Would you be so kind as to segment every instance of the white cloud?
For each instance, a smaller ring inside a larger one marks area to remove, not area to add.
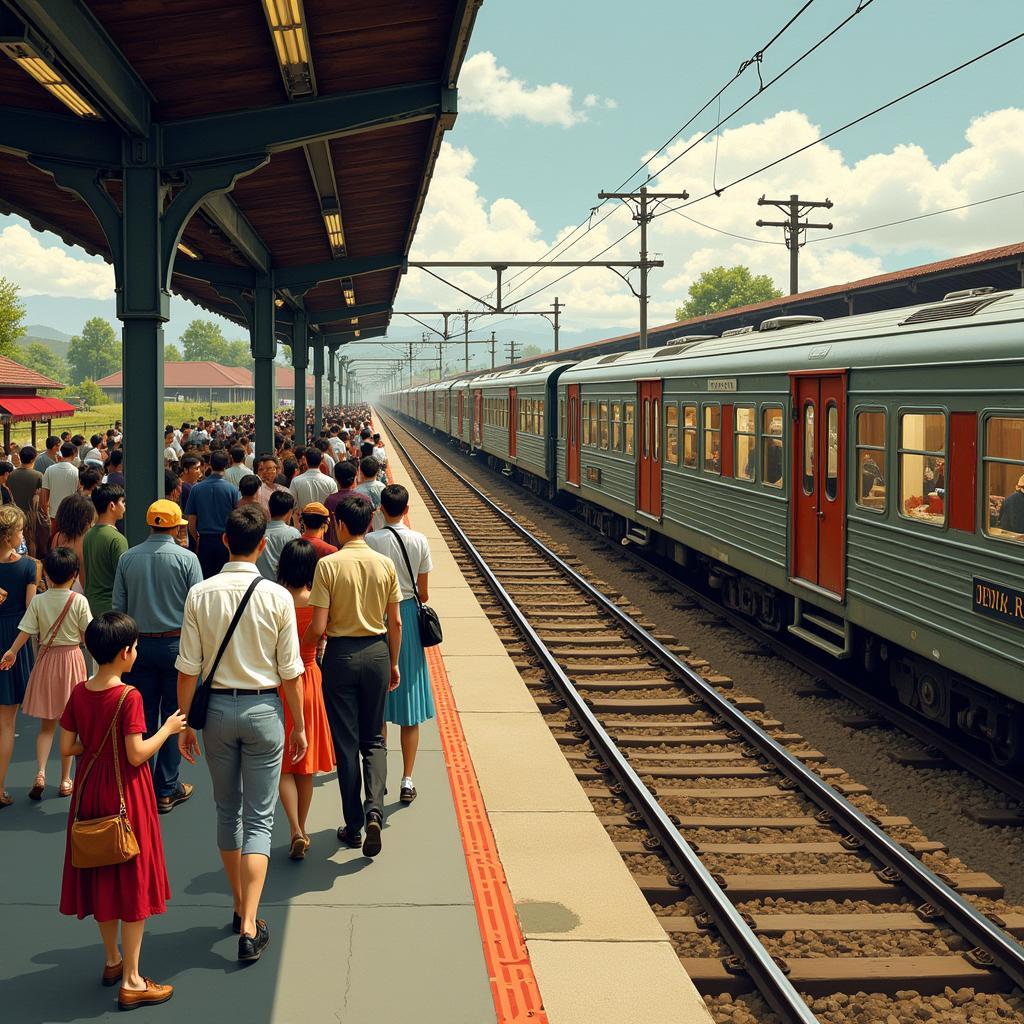
[[[0,231],[0,275],[15,283],[25,295],[44,295],[96,299],[110,299],[114,293],[114,269],[97,257],[74,256],[58,245],[46,245],[43,238],[14,222]]]
[[[587,94],[582,101],[582,109],[575,106],[573,88],[561,83],[529,85],[521,79],[515,78],[507,68],[498,64],[492,51],[484,51],[471,56],[463,66],[459,79],[460,109],[470,113],[485,113],[503,121],[518,117],[540,124],[569,127],[587,120],[586,110],[602,105],[611,110],[617,105],[614,100],[604,100],[596,94]]]
[[[794,192],[811,199],[832,198],[834,209],[815,211],[813,219],[833,221],[833,235],[1019,190],[1019,168],[1024,162],[1024,110],[1009,108],[980,115],[966,127],[964,145],[945,162],[933,163],[920,147],[904,144],[850,163],[833,143],[825,143],[685,211],[718,232],[671,214],[655,218],[649,230],[649,249],[666,263],[651,273],[650,323],[670,322],[694,278],[714,265],[744,263],[755,273],[768,273],[783,290],[788,283],[788,253],[781,243],[782,229],[757,229],[757,218],[778,219],[756,203],[761,194],[784,199]],[[937,259],[1019,241],[1023,196],[865,234],[831,240],[828,232],[814,231],[800,258],[800,285],[804,290],[846,282],[932,258]],[[513,198],[486,199],[475,184],[472,153],[445,145],[416,240],[414,259],[534,259],[571,231],[566,227],[553,238],[545,238],[527,209]],[[818,137],[822,131],[799,111],[782,111],[760,121],[722,132],[715,169],[715,145],[698,145],[652,183],[652,190],[703,195]],[[563,324],[567,342],[575,329],[600,329],[610,334],[637,329],[637,300],[610,270],[596,268],[578,271],[529,300],[529,309],[548,307],[556,294],[566,305]],[[561,258],[587,260],[611,245],[603,259],[637,259],[638,235],[613,245],[632,225],[626,210],[607,204],[594,219],[615,211]],[[422,273],[411,272],[403,285],[402,304],[415,295],[418,308],[455,308],[466,300]],[[507,294],[518,299],[566,272],[550,268],[524,282],[532,273],[506,272]],[[463,287],[480,295],[493,287],[493,273],[465,271],[453,278]],[[679,140],[650,164],[658,169],[700,136]],[[593,200],[580,194],[581,211]],[[729,237],[722,230],[751,239]]]

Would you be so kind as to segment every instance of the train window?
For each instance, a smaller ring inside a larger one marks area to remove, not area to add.
[[[814,493],[815,473],[815,444],[816,440],[815,429],[815,408],[813,402],[806,402],[804,406],[803,421],[803,463],[802,482],[804,494],[809,495]]]
[[[900,414],[899,460],[900,474],[900,515],[930,525],[943,526],[946,520],[946,415],[940,412],[916,413]]]
[[[650,399],[644,399],[643,404],[642,434],[643,452],[643,458],[648,458],[650,453],[651,427],[651,416]]]
[[[992,537],[1024,544],[1024,416],[994,416],[987,419],[985,427],[985,444],[983,454],[986,503],[985,533]]]
[[[622,451],[622,407],[621,403],[615,402],[611,404],[611,449],[615,451]]]
[[[591,402],[589,405],[589,417],[590,421],[589,428],[590,443],[592,447],[597,447],[599,439],[598,434],[598,402]]]
[[[587,446],[591,443],[590,436],[590,429],[589,410],[591,403],[585,400],[582,404],[582,445]]]
[[[529,408],[529,399],[517,399],[516,403],[517,411],[517,431],[524,432],[527,428],[527,419]]]
[[[856,504],[861,507],[884,513],[886,506],[886,496],[885,473],[887,460],[886,451],[886,412],[879,411],[858,411],[856,417],[857,482]]]
[[[827,500],[836,501],[838,492],[839,452],[839,420],[837,403],[830,401],[826,405],[826,418],[827,440],[825,476],[825,493]]]
[[[703,448],[702,469],[707,472],[719,474],[721,470],[721,407],[717,405],[704,405],[703,410]]]
[[[757,449],[756,442],[756,409],[752,406],[736,406],[734,410],[735,465],[735,475],[738,480],[754,481],[756,476]]]
[[[599,429],[599,447],[604,450],[608,450],[609,446],[609,410],[607,402],[602,401],[598,404],[599,412],[598,431]]]
[[[537,400],[536,433],[542,437],[544,434],[544,426],[545,412],[543,400]]]
[[[678,406],[673,403],[665,406],[665,460],[667,464],[679,465],[679,428],[678,419],[679,413]]]
[[[626,402],[623,406],[623,424],[624,448],[625,454],[633,456],[634,452],[635,410],[635,404],[632,402]]]
[[[687,468],[696,469],[698,448],[697,437],[697,407],[693,405],[683,405],[683,466]]]

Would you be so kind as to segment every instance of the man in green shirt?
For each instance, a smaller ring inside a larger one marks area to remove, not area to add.
[[[121,556],[127,549],[127,540],[117,529],[115,524],[125,516],[125,491],[120,485],[102,484],[94,489],[91,495],[97,514],[97,523],[86,532],[83,542],[84,589],[94,618],[112,609],[112,596],[117,564]]]

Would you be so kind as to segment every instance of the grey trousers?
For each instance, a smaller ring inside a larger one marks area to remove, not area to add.
[[[323,694],[337,762],[344,822],[351,829],[362,829],[368,816],[373,813],[382,819],[387,769],[387,751],[383,734],[384,712],[390,673],[390,655],[386,636],[328,638],[322,666]],[[365,801],[361,800],[361,792],[365,788]]]
[[[216,807],[218,848],[223,851],[241,850],[242,854],[270,854],[272,832],[285,742],[282,701],[276,693],[258,696],[237,696],[214,689],[211,693],[203,739]]]

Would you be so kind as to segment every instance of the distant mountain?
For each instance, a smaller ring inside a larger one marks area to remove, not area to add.
[[[72,336],[61,331],[44,325],[27,325],[26,332],[18,342],[24,347],[36,341],[42,344],[61,358],[66,358],[69,344]]]

